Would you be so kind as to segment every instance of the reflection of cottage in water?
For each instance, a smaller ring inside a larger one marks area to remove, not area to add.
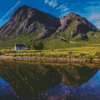
[[[25,50],[25,44],[15,44],[14,49],[15,50]]]

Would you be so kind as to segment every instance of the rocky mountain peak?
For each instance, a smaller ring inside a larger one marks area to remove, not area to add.
[[[49,36],[55,32],[57,28],[61,25],[60,23],[60,19],[51,15],[51,14],[46,13],[31,7],[29,7],[25,5],[23,5],[23,6],[19,8],[16,10],[15,11],[12,15],[9,21],[4,25],[3,24],[1,31],[0,29],[0,34],[2,35],[7,33],[10,34],[14,32],[17,32],[14,34],[18,35],[21,31],[22,33],[22,31],[28,34],[30,34],[30,33],[35,31],[36,29],[39,30],[39,29],[44,31],[41,34],[40,32],[40,37],[38,38],[41,38]],[[36,21],[39,24],[37,28],[37,26]],[[43,29],[40,28],[43,27]]]
[[[72,37],[73,37],[77,35],[79,33],[85,34],[89,31],[97,31],[97,28],[85,18],[83,18],[80,16],[72,12],[70,13],[66,16],[62,16],[64,17],[60,18],[61,26],[57,29],[56,33],[58,33],[62,31],[70,30],[72,31],[67,31],[70,33],[67,33],[72,35]],[[72,23],[73,23],[70,28],[69,25]]]
[[[73,36],[71,37],[73,37],[77,35],[79,33],[85,34],[89,31],[96,31],[97,29],[94,25],[84,18],[83,18],[80,16],[72,12],[67,15],[68,16],[63,16],[62,18],[58,18],[53,16],[52,15],[36,9],[25,5],[23,5],[23,6],[15,10],[11,17],[9,21],[0,28],[0,35],[6,35],[6,37],[11,34],[14,33],[16,37],[19,33],[21,33],[22,32],[26,34],[28,34],[33,33],[33,35],[35,30],[36,32],[40,34],[39,35],[38,39],[43,39],[49,37],[54,33],[58,33],[62,31],[71,30],[67,32]]]

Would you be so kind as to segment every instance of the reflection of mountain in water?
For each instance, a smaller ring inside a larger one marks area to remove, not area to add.
[[[89,86],[94,87],[100,89],[100,69],[89,81]]]
[[[72,89],[68,86],[66,85],[60,84],[48,90],[43,92],[40,94],[35,96],[34,99],[38,99],[40,97],[42,99],[46,98],[46,100],[55,100],[55,98],[57,98],[56,100],[61,100],[63,97],[63,100],[100,100],[100,70],[91,78],[90,78],[88,82],[84,83],[80,86],[74,89]],[[47,96],[45,95],[48,94]],[[51,98],[53,99],[50,99]]]
[[[98,99],[96,100],[100,100],[100,69],[93,77],[89,79],[89,81],[76,88],[75,89],[75,93],[80,93],[81,95],[81,93],[85,95],[88,95],[92,97],[94,96],[95,98],[95,100]],[[98,97],[98,98],[97,99],[97,97]]]
[[[85,83],[80,86],[82,88],[87,88],[85,87],[92,88],[93,89],[94,87],[97,91],[97,89],[100,89],[100,69],[93,77],[89,79],[89,81]]]
[[[93,79],[91,77],[97,72],[96,77],[98,77],[99,83],[95,83],[99,86],[100,80],[98,76],[99,75],[97,71],[98,71],[98,69],[96,68],[90,68],[86,66],[82,67],[79,67],[75,65],[68,65],[64,66],[58,65],[54,66],[48,65],[39,65],[41,64],[34,65],[25,63],[17,62],[13,62],[9,61],[11,62],[3,62],[1,66],[0,67],[1,72],[0,73],[1,77],[6,80],[9,84],[8,85],[9,91],[12,92],[11,88],[12,87],[13,91],[17,94],[16,96],[13,92],[12,94],[14,95],[14,99],[9,99],[12,100],[24,100],[18,98],[25,98],[28,100],[33,100],[32,97],[33,95],[34,100],[39,100],[40,97],[40,100],[55,100],[55,98],[57,98],[56,100],[61,100],[63,97],[63,100],[72,100],[79,99],[76,97],[80,96],[81,99],[81,96],[83,100],[86,100],[86,99],[84,99],[84,95],[87,96],[87,99],[88,100],[87,92],[89,95],[89,93],[93,95],[92,92],[93,90],[94,92],[95,87],[93,88],[91,87],[90,82],[92,85],[92,80],[97,79],[95,77],[94,75]],[[78,88],[71,89],[70,87],[76,87]],[[85,82],[88,81],[87,83],[83,84],[81,84]],[[3,83],[6,81],[2,81]],[[4,86],[5,88],[8,86]],[[21,97],[17,97],[17,95],[19,96]],[[37,93],[38,95],[35,94]],[[9,86],[11,85],[11,87]],[[76,86],[80,86],[78,87]],[[97,90],[99,91],[99,89]],[[97,93],[96,95],[98,95]],[[18,99],[15,99],[16,98]],[[27,99],[28,98],[30,99]]]
[[[89,79],[89,81],[83,84],[79,87],[76,89],[80,88],[87,89],[85,90],[89,91],[89,89],[93,91],[90,92],[98,91],[99,90],[98,94],[99,92],[100,94],[100,69],[93,77]]]

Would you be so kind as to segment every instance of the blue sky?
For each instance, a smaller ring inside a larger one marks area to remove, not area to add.
[[[98,28],[100,28],[100,0],[0,0],[0,27],[6,23],[8,21],[15,10],[23,5],[26,5],[40,10],[51,14],[54,16],[59,17],[59,18],[66,15],[70,12],[73,12],[87,19],[92,23]]]

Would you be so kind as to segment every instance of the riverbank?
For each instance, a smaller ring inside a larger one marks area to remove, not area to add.
[[[9,56],[1,55],[0,58],[0,60],[11,60],[20,61],[24,61],[37,62],[43,62],[47,63],[45,62],[54,63],[60,63],[73,62],[98,62],[99,64],[100,60],[100,59],[91,59],[93,60],[89,59],[77,58],[71,58],[63,57],[65,58],[57,57],[43,57],[29,56]]]

